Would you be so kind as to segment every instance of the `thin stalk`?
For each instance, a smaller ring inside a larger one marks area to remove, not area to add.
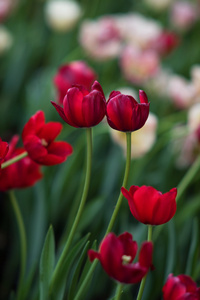
[[[122,284],[118,283],[116,293],[115,300],[120,300],[122,292],[123,286]]]
[[[77,227],[83,211],[86,200],[88,193],[90,180],[91,174],[91,168],[92,148],[92,131],[91,127],[86,129],[87,139],[87,154],[86,158],[87,162],[86,167],[86,173],[85,182],[81,199],[79,207],[73,224],[67,240],[62,253],[58,261],[51,280],[50,285],[50,292],[52,290],[60,269],[61,269],[66,258],[68,251],[70,247]]]
[[[146,281],[147,276],[148,272],[143,278],[141,282],[137,298],[137,300],[141,300],[142,298],[143,293]],[[152,241],[152,225],[148,225],[148,241]]]
[[[126,135],[127,145],[127,149],[126,164],[124,177],[122,186],[126,188],[130,168],[131,158],[131,132],[127,132]],[[79,300],[82,294],[82,293],[87,285],[89,280],[91,277],[98,263],[98,261],[96,258],[93,263],[92,263],[87,275],[82,283],[78,292],[74,300]],[[115,221],[120,207],[122,202],[123,196],[121,192],[120,192],[119,196],[115,209],[113,213],[110,221],[105,235],[106,235],[111,231]]]
[[[20,160],[27,156],[28,156],[28,151],[27,153],[26,151],[22,153],[17,156],[16,156],[13,158],[1,164],[1,169],[3,169]]]
[[[127,132],[126,135],[127,145],[127,149],[126,164],[124,177],[123,181],[122,186],[126,188],[130,168],[131,160],[131,132]],[[105,234],[106,236],[112,229],[114,224],[119,210],[123,199],[123,194],[120,192],[115,208],[108,226],[107,230]]]
[[[181,197],[182,195],[185,191],[191,182],[192,181],[199,170],[200,168],[200,155],[199,155],[196,160],[185,175],[179,184],[177,188],[178,192],[176,200],[177,202]]]
[[[92,263],[90,268],[84,280],[77,293],[74,299],[75,300],[79,300],[85,289],[95,269],[98,263],[98,261],[96,258],[93,263]]]
[[[22,284],[24,279],[26,266],[27,248],[26,236],[24,223],[23,220],[20,209],[13,191],[10,191],[9,193],[10,199],[15,215],[18,227],[20,240],[20,248],[21,254],[20,271],[19,282],[18,286],[17,299],[21,300],[21,294]]]

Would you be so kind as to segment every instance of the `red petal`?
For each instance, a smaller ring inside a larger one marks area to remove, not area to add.
[[[139,90],[139,95],[140,103],[146,103],[147,105],[148,101],[148,98],[146,94],[143,90]]]
[[[68,123],[68,121],[65,115],[64,110],[61,106],[52,101],[51,102],[52,104],[55,108],[63,120],[67,123]]]
[[[49,122],[43,125],[43,126],[37,135],[40,139],[45,139],[45,141],[49,144],[51,142],[58,136],[62,129],[62,124],[58,122]]]
[[[65,115],[68,121],[67,123],[72,126],[77,127],[85,127],[85,126],[82,109],[83,94],[79,91],[79,89],[75,87],[69,89],[67,94],[65,97],[63,102],[64,110]]]
[[[141,247],[141,249],[139,255],[139,261],[140,265],[148,269],[152,266],[152,259],[153,247],[153,243],[151,242],[144,242]]]
[[[91,262],[95,261],[93,260],[95,259],[99,259],[100,261],[100,254],[97,252],[91,249],[88,251],[88,255]]]
[[[43,111],[39,111],[34,115],[33,115],[25,125],[23,129],[22,136],[23,142],[27,135],[33,134],[37,135],[37,134],[43,126],[45,123],[45,118],[44,113]]]
[[[105,116],[106,108],[106,103],[101,93],[95,90],[91,92],[88,95],[83,98],[82,107],[83,116],[84,120],[85,127],[91,127],[96,125],[100,123],[104,117]]]

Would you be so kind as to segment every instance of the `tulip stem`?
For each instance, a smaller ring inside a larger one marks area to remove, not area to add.
[[[131,132],[127,132],[126,134],[127,144],[127,154],[125,171],[124,178],[122,186],[125,187],[126,187],[127,184],[130,167],[131,159]],[[82,283],[76,296],[74,300],[79,300],[82,294],[82,293],[87,285],[89,280],[91,277],[97,265],[98,261],[96,258],[92,264],[87,274],[87,275]],[[117,204],[114,211],[109,224],[105,235],[106,235],[111,231],[117,216],[123,197],[121,191],[118,199]]]
[[[121,295],[123,291],[122,292],[123,286],[123,285],[119,283],[118,282],[116,293],[115,300],[120,300]]]
[[[58,261],[52,276],[50,284],[50,294],[53,289],[53,287],[55,283],[60,270],[62,269],[62,267],[67,255],[77,227],[83,211],[87,196],[88,193],[91,174],[91,168],[92,148],[92,128],[86,128],[87,140],[87,152],[86,161],[87,159],[86,168],[86,174],[84,186],[82,195],[79,207],[73,224],[67,240],[61,255]]]
[[[126,134],[127,146],[126,167],[125,168],[124,179],[122,185],[125,189],[127,184],[130,167],[131,161],[131,132],[127,132]],[[120,192],[119,197],[113,213],[109,224],[105,235],[107,235],[112,229],[114,224],[119,210],[122,202],[123,196],[123,195],[120,190]]]
[[[19,232],[20,239],[21,257],[20,273],[19,282],[18,286],[17,299],[22,299],[21,294],[22,285],[24,278],[26,265],[27,247],[26,237],[25,228],[21,212],[15,196],[13,191],[10,191],[9,194],[11,203],[15,214]]]
[[[185,191],[190,183],[193,179],[197,173],[200,167],[200,155],[199,155],[196,160],[185,175],[179,184],[177,188],[178,192],[176,199],[177,203],[178,202],[182,195]]]
[[[146,281],[147,275],[147,273],[143,278],[141,282],[137,298],[137,300],[141,300],[142,298],[143,293]],[[152,241],[152,225],[148,225],[148,241]]]
[[[28,156],[28,151],[27,153],[26,151],[22,153],[7,161],[1,164],[1,169],[3,169],[20,160],[27,156]]]

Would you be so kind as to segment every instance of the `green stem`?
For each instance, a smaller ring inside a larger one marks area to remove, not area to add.
[[[127,144],[127,151],[126,164],[124,177],[122,186],[125,187],[126,187],[127,184],[130,167],[131,159],[131,132],[127,132],[126,134]],[[78,292],[74,300],[79,300],[83,292],[97,265],[98,261],[99,260],[95,259],[90,268],[87,274],[87,275],[82,283]],[[123,197],[122,193],[120,191],[120,194],[114,211],[110,221],[105,235],[106,235],[111,231],[117,216]]]
[[[11,203],[15,214],[18,227],[19,231],[20,240],[21,256],[20,274],[18,288],[17,299],[21,299],[21,294],[22,284],[24,279],[25,273],[26,264],[27,248],[26,237],[25,228],[21,213],[20,209],[13,191],[10,191],[9,194]]]
[[[59,272],[62,267],[69,249],[75,233],[77,227],[83,211],[87,196],[89,188],[90,179],[91,175],[91,168],[92,148],[92,131],[91,127],[86,129],[87,137],[87,157],[86,174],[84,187],[81,200],[80,203],[76,216],[67,240],[62,253],[58,261],[51,280],[50,285],[50,293],[52,290],[55,282]]]
[[[95,269],[98,263],[98,261],[99,260],[95,259],[90,268],[84,280],[77,293],[74,299],[75,300],[79,300],[85,289]]]
[[[188,186],[194,178],[200,168],[200,154],[193,164],[189,169],[188,171],[183,178],[179,184],[177,188],[178,192],[176,200],[177,202],[181,197],[183,193],[184,193]]]
[[[143,293],[146,281],[147,275],[147,273],[143,278],[141,282],[137,298],[137,300],[141,300],[142,298]],[[152,241],[152,225],[148,225],[148,241]]]
[[[1,169],[3,169],[20,160],[27,156],[28,156],[28,151],[27,153],[26,151],[22,153],[17,156],[16,156],[13,158],[1,164]]]
[[[126,188],[130,168],[131,158],[131,132],[127,132],[126,134],[127,144],[127,151],[126,164],[124,177],[123,181],[122,186]],[[114,224],[119,210],[122,202],[123,196],[121,192],[120,192],[116,206],[113,213],[110,221],[105,235],[107,235],[112,229]]]
[[[115,300],[120,300],[121,295],[122,293],[123,285],[119,283],[118,282],[116,293]]]

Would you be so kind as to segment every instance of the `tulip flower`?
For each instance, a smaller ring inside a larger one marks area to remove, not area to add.
[[[1,137],[0,139],[0,164],[4,161],[5,157],[8,152],[9,148],[9,146],[7,142],[2,141]]]
[[[114,129],[120,131],[126,132],[130,132],[135,131],[141,128],[145,123],[148,117],[149,113],[149,105],[147,96],[144,91],[140,90],[139,92],[140,104],[131,96],[121,94],[119,91],[115,91],[111,92],[107,105],[107,120],[109,125]]]
[[[115,234],[111,233],[108,234],[101,243],[100,247],[99,252],[92,250],[88,250],[88,255],[91,262],[95,259],[99,259],[103,268],[108,275],[112,278],[119,282],[127,284],[131,284],[135,283],[140,282],[142,278],[146,275],[149,269],[152,265],[152,258],[153,244],[150,242],[144,242],[141,247],[139,255],[139,261],[136,263],[132,263],[136,255],[137,251],[137,243],[132,240],[132,236],[129,232],[125,232],[117,237]]]
[[[65,161],[68,156],[72,153],[72,149],[71,145],[63,141],[54,141],[61,131],[62,127],[62,124],[58,122],[50,122],[45,124],[45,119],[44,112],[39,111],[34,115],[33,115],[25,125],[22,133],[22,137],[25,149],[28,153],[29,157],[36,162],[43,165],[53,165],[61,163]]]
[[[176,211],[176,200],[177,190],[175,187],[168,192],[164,194],[154,188],[150,186],[144,186],[140,187],[132,185],[129,191],[122,186],[121,191],[124,196],[128,201],[129,206],[132,214],[139,222],[150,225],[160,225],[165,223],[169,221],[174,215]]]
[[[6,168],[1,170],[0,177],[0,191],[5,191],[16,188],[23,188],[28,187],[33,185],[39,180],[43,177],[40,171],[40,166],[33,161],[28,157],[25,157],[19,161],[14,163]],[[9,160],[22,153],[25,151],[23,148],[16,148],[16,144],[17,144],[19,138],[18,136],[14,136],[11,141],[9,145],[9,150],[7,155],[6,156],[5,161]]]
[[[58,101],[61,105],[63,102],[63,100],[66,94],[68,89],[72,87],[74,85],[80,85],[84,86],[87,90],[90,90],[93,83],[96,78],[96,75],[93,69],[88,66],[84,61],[73,61],[73,62],[61,66],[58,71],[54,78],[54,83],[58,91]]]
[[[163,291],[163,299],[166,300],[200,300],[200,288],[198,288],[196,284],[192,279],[192,278],[186,275],[182,274],[177,276],[173,276],[173,274],[170,274],[167,279],[162,291]]]
[[[103,118],[104,118],[106,110],[106,103],[104,94],[101,86],[96,80],[91,88],[91,92],[88,92],[85,88],[81,86],[77,86],[69,89],[63,101],[63,108],[55,103],[56,102],[51,102],[63,120],[70,125],[77,128],[82,127],[92,127],[100,123]]]

